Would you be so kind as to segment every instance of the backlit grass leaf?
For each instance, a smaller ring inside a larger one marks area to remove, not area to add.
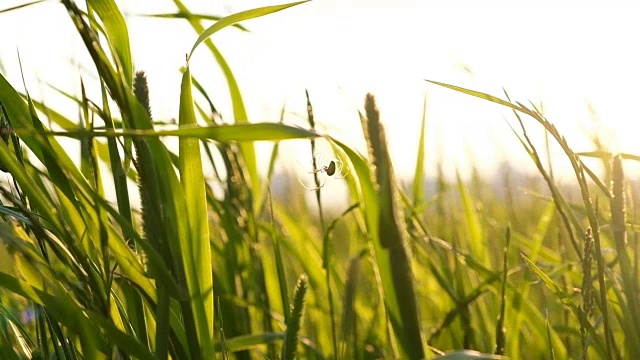
[[[214,352],[213,345],[213,290],[211,256],[206,195],[200,148],[200,139],[181,137],[179,141],[179,160],[180,180],[184,193],[187,213],[186,218],[189,225],[189,238],[182,238],[183,258],[190,301],[194,312],[198,335],[203,357],[208,358],[212,357]],[[180,112],[179,121],[180,125],[192,125],[197,126],[193,104],[190,70],[188,66],[183,76],[180,99]]]
[[[463,93],[476,97],[490,101],[513,109],[519,111],[529,113],[523,107],[515,105],[510,102],[506,101],[494,96],[478,91],[468,89],[440,82],[429,80],[425,80],[428,82],[444,87]]]
[[[221,68],[227,82],[233,107],[234,121],[239,124],[248,123],[248,118],[245,107],[243,98],[236,80],[230,67],[218,49],[209,38],[214,33],[224,28],[235,24],[240,21],[246,20],[262,16],[285,9],[303,2],[298,2],[249,10],[228,16],[220,20],[205,30],[197,19],[189,19],[189,21],[196,31],[200,34],[187,57],[187,62],[192,55],[198,45],[204,41]],[[255,151],[253,144],[243,143],[240,146],[246,170],[250,180],[250,184],[253,194],[253,206],[256,210],[262,201],[262,185],[260,184]],[[188,13],[188,9],[184,6],[180,0],[174,0],[180,11]]]
[[[105,28],[106,33],[105,35],[118,59],[117,63],[122,69],[122,75],[126,80],[126,84],[131,88],[133,79],[133,67],[127,26],[124,17],[113,0],[88,0],[89,5],[98,15]]]
[[[161,18],[180,19],[188,19],[216,21],[220,21],[223,17],[206,14],[202,14],[185,11],[180,11],[175,13],[166,13],[146,14],[148,15],[142,14],[141,16]],[[249,30],[240,24],[234,24],[230,25],[240,30],[248,32]]]
[[[244,11],[222,18],[213,25],[202,32],[192,47],[192,48],[187,57],[189,59],[197,47],[206,39],[218,31],[224,28],[235,24],[241,21],[247,20],[259,17],[283,10],[287,8],[307,2],[308,0],[280,5],[268,6]]]

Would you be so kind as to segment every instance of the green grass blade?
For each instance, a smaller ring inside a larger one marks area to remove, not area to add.
[[[482,262],[486,258],[486,240],[483,231],[480,218],[475,207],[475,199],[472,198],[468,188],[462,180],[458,172],[456,175],[458,188],[462,203],[466,232],[469,238],[469,244],[471,252],[474,258]]]
[[[202,14],[194,13],[186,11],[181,11],[174,13],[169,13],[143,14],[139,16],[161,18],[176,19],[199,20],[220,21],[223,17],[206,14]],[[230,25],[242,31],[249,32],[249,30],[243,26],[239,24],[234,24]]]
[[[179,144],[180,158],[179,164],[180,178],[184,192],[190,233],[190,237],[182,239],[183,257],[190,300],[194,313],[203,358],[211,358],[214,352],[213,341],[213,329],[214,303],[211,261],[211,251],[209,243],[209,232],[207,206],[199,140],[192,138],[180,138]],[[180,125],[196,125],[196,121],[193,103],[190,71],[188,67],[183,75],[180,100],[180,112],[179,121]]]
[[[511,108],[517,111],[524,112],[528,114],[531,113],[520,106],[515,105],[510,102],[506,101],[494,96],[485,93],[464,88],[448,84],[430,80],[425,80],[428,82],[447,88],[463,93],[486,100]]]
[[[250,10],[229,16],[222,19],[208,29],[204,29],[198,20],[189,18],[189,22],[200,35],[194,44],[190,53],[187,57],[187,62],[199,44],[204,41],[220,66],[227,81],[233,107],[234,119],[236,123],[247,123],[248,119],[242,95],[234,75],[226,61],[216,46],[210,41],[209,37],[216,32],[226,27],[233,25],[238,22],[265,15],[285,9],[298,3],[276,6],[272,6]],[[241,144],[240,146],[246,169],[250,180],[250,184],[253,194],[253,208],[257,209],[262,200],[262,187],[260,183],[257,168],[255,149],[253,144]],[[180,0],[173,0],[181,12],[188,12],[188,9],[184,6]]]
[[[133,67],[127,26],[124,17],[113,0],[87,0],[89,5],[98,15],[104,26],[106,32],[106,36],[117,58],[117,63],[122,71],[122,75],[126,81],[126,85],[132,87],[133,77]]]
[[[423,112],[420,130],[420,135],[418,145],[418,149],[412,189],[412,198],[414,207],[418,207],[424,200],[424,184],[425,144],[425,136],[426,138],[425,130],[426,128],[427,98],[425,94],[423,106]]]
[[[235,24],[241,21],[247,20],[259,17],[283,10],[285,9],[308,1],[309,0],[286,4],[263,7],[244,11],[222,18],[213,25],[202,32],[192,47],[186,59],[190,59],[196,48],[205,40],[218,31],[224,28]]]

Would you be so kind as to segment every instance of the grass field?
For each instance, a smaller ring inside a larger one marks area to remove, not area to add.
[[[369,151],[364,155],[329,135],[317,132],[312,103],[308,100],[308,128],[249,121],[233,71],[209,36],[245,20],[278,12],[298,3],[260,8],[224,17],[207,28],[177,0],[184,18],[200,36],[186,59],[180,92],[179,127],[159,127],[154,122],[148,99],[154,96],[143,73],[133,67],[126,23],[114,0],[88,0],[89,11],[81,10],[70,0],[62,0],[101,80],[101,99],[72,95],[80,110],[76,119],[63,116],[56,108],[32,98],[0,75],[0,170],[5,171],[0,210],[0,359],[296,359],[408,359],[431,358],[454,359],[640,359],[640,308],[638,300],[637,192],[624,174],[625,164],[640,160],[638,155],[609,153],[595,143],[593,151],[577,153],[553,125],[533,106],[510,101],[507,93],[496,96],[431,81],[431,91],[456,91],[513,110],[513,133],[538,169],[538,176],[524,176],[507,167],[500,177],[482,178],[480,163],[470,180],[446,181],[442,174],[425,174],[425,122],[423,118],[413,180],[403,185],[396,179],[374,95],[367,95],[359,120]],[[226,78],[233,105],[234,125],[218,123],[213,102],[188,67],[192,52],[209,50]],[[278,183],[285,195],[273,198],[270,184],[278,161],[279,141],[304,138],[310,145],[309,158],[314,158],[311,193],[292,176]],[[562,151],[575,177],[573,183],[560,185],[547,158],[548,149],[529,138],[527,130],[544,128],[549,142]],[[325,178],[332,175],[347,184],[349,191],[346,206],[326,208]],[[255,141],[274,143],[266,177],[259,175]],[[327,156],[322,164],[313,157],[320,142],[329,143],[340,163]],[[178,137],[178,151],[170,151],[161,139]],[[77,139],[77,149],[60,146],[59,138]],[[81,156],[76,164],[70,154],[78,150]],[[598,161],[603,172],[586,166]],[[435,179],[435,186],[425,187],[426,178]],[[309,192],[315,201],[304,201]]]

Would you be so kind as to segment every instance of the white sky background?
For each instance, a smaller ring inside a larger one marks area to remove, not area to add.
[[[544,112],[577,151],[594,150],[586,134],[596,131],[612,150],[639,154],[640,116],[638,112],[640,72],[640,10],[630,6],[554,6],[551,2],[527,1],[501,2],[452,2],[445,6],[435,1],[414,1],[316,0],[266,17],[243,22],[251,34],[228,28],[211,37],[227,59],[240,84],[251,121],[277,121],[281,107],[287,104],[287,123],[306,127],[304,88],[310,92],[316,118],[322,130],[364,151],[357,111],[367,91],[376,94],[397,171],[408,178],[413,173],[424,95],[428,97],[427,128],[427,171],[432,175],[438,160],[443,162],[446,173],[451,177],[458,168],[465,175],[472,163],[488,176],[504,158],[520,168],[534,172],[534,167],[503,118],[515,125],[513,114],[496,105],[426,83],[424,79],[436,80],[501,96],[504,87],[514,100],[543,106]],[[91,81],[93,67],[62,5],[56,0],[13,12],[0,14],[0,58],[3,73],[16,88],[23,89],[15,49],[19,49],[29,92],[52,103],[61,99],[43,84],[47,83],[78,94],[80,73],[89,88],[89,95],[97,101],[101,96]],[[178,117],[180,67],[197,36],[184,20],[154,19],[134,15],[176,11],[171,1],[121,1],[117,1],[127,13],[135,68],[146,71],[150,82],[152,111],[156,120]],[[197,50],[191,62],[192,73],[206,87],[226,121],[233,119],[224,77],[204,45]],[[222,15],[276,3],[253,0],[220,2],[191,0],[184,3],[194,12]],[[301,158],[300,142],[289,142],[281,147],[282,160],[294,163]],[[531,119],[525,119],[532,134],[540,127]],[[65,103],[69,117],[76,118],[77,109]],[[2,1],[2,9],[25,1]],[[598,114],[595,121],[586,104],[591,103]],[[88,67],[79,71],[78,62]]]

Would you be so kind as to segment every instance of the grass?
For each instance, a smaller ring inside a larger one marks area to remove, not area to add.
[[[90,0],[88,12],[65,0],[70,19],[83,40],[100,79],[101,99],[87,98],[83,82],[80,96],[65,94],[78,104],[78,118],[70,118],[20,91],[0,75],[0,168],[9,179],[1,184],[0,261],[0,353],[3,359],[111,359],[311,358],[322,359],[431,358],[456,359],[601,358],[640,358],[636,194],[624,172],[625,162],[640,160],[634,154],[610,154],[597,145],[593,151],[577,153],[540,110],[508,99],[433,81],[433,91],[455,90],[514,110],[513,133],[538,169],[541,176],[485,179],[478,175],[448,183],[439,171],[434,192],[425,192],[425,115],[422,120],[414,179],[404,187],[395,177],[384,130],[373,94],[366,97],[360,118],[369,153],[362,155],[346,144],[316,130],[311,95],[307,93],[309,130],[275,123],[250,123],[232,70],[210,36],[242,21],[279,12],[302,3],[263,7],[220,18],[192,13],[177,0],[178,13],[156,16],[186,20],[199,35],[189,54],[205,46],[224,72],[233,104],[234,124],[217,123],[215,105],[185,61],[180,91],[178,127],[157,129],[148,102],[154,95],[143,74],[133,67],[126,21],[112,0]],[[344,209],[323,209],[324,192],[317,172],[314,176],[316,201],[312,206],[302,201],[307,190],[294,179],[285,179],[286,195],[272,198],[270,184],[278,161],[278,141],[308,139],[313,157],[317,142],[328,142],[349,169],[346,179],[350,198]],[[539,125],[563,151],[575,176],[575,185],[559,185],[544,154],[526,130]],[[254,141],[274,142],[266,179],[258,176]],[[606,171],[600,176],[583,162],[588,157],[600,159]],[[58,137],[76,138],[79,148],[71,150],[58,144]],[[160,138],[179,137],[178,152],[172,152]],[[81,153],[79,164],[71,161],[70,152]],[[140,198],[140,208],[132,206],[134,196]],[[201,20],[217,20],[207,28]],[[202,169],[213,167],[211,176]]]

